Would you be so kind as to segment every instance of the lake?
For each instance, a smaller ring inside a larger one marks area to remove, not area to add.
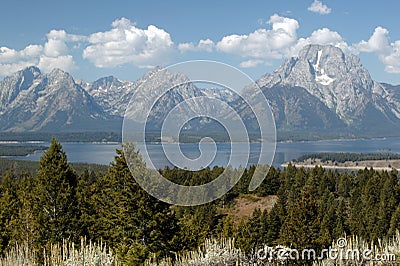
[[[387,152],[400,153],[400,137],[395,138],[370,139],[350,140],[333,140],[315,141],[293,142],[278,142],[276,150],[273,165],[278,167],[284,162],[292,160],[305,154],[325,152],[346,152],[369,153]],[[64,151],[66,152],[70,162],[81,162],[101,164],[109,164],[113,159],[115,155],[115,149],[120,148],[120,144],[116,143],[62,143]],[[161,145],[152,144],[148,146],[148,151],[156,168],[162,168],[167,165],[171,166],[164,154],[163,154]],[[230,144],[217,144],[218,152],[211,166],[217,165],[222,166],[226,166],[230,153]],[[183,153],[188,157],[193,159],[199,156],[198,144],[182,144],[181,147]],[[260,148],[260,144],[256,143],[251,144],[250,164],[254,164],[257,160],[257,155]],[[42,152],[38,152],[28,156],[18,156],[12,157],[13,159],[39,161]],[[241,163],[236,161],[233,156],[232,164],[237,165]],[[38,145],[49,145],[49,143],[38,143]]]

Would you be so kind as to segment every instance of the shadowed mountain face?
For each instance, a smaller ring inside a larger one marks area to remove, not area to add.
[[[305,131],[318,129],[341,132],[368,133],[381,135],[392,134],[400,129],[400,101],[398,87],[379,83],[372,80],[367,70],[360,62],[359,58],[354,55],[346,55],[338,48],[332,46],[310,45],[303,48],[297,57],[289,58],[275,71],[271,74],[267,74],[260,78],[257,82],[271,102],[277,122],[278,129],[286,131],[297,129]]]
[[[61,70],[57,69],[48,74],[41,74],[40,70],[34,67],[29,67],[10,76],[3,79],[0,83],[0,100],[1,104],[0,109],[1,114],[0,125],[0,130],[17,131],[72,131],[95,130],[115,128],[121,119],[106,113],[81,86],[78,85],[69,74]]]
[[[288,59],[273,74],[266,74],[257,81],[272,108],[278,132],[344,133],[381,136],[396,135],[400,128],[400,87],[373,81],[357,56],[344,54],[340,49],[332,46],[308,45],[301,50],[298,56]],[[135,82],[123,81],[111,76],[102,78],[94,82],[76,81],[66,72],[57,69],[48,74],[43,74],[36,67],[29,67],[3,79],[0,83],[0,130],[15,131],[58,131],[121,130],[121,122],[130,101],[135,97],[136,107],[129,109],[130,114],[140,116],[140,106],[147,106],[158,89],[136,90],[149,80],[165,85],[178,83],[186,79],[182,75],[165,72],[167,76],[164,80],[154,81],[155,75],[160,69],[153,69]],[[149,116],[149,127],[160,128],[162,120],[173,107],[181,102],[194,97],[211,97],[222,100],[230,104],[246,122],[250,130],[257,128],[252,121],[252,115],[248,108],[242,106],[243,102],[229,89],[199,88],[194,84],[188,83],[171,90],[160,98]],[[216,129],[208,119],[197,119],[189,124],[186,128],[204,132],[206,128]],[[206,102],[190,106],[195,113],[211,107]]]
[[[273,111],[277,128],[283,131],[298,131],[311,130],[315,132],[329,132],[333,130],[345,130],[346,126],[344,122],[322,102],[315,96],[306,91],[305,89],[300,87],[280,86],[278,85],[272,88],[264,88],[263,90],[264,94],[268,100]]]

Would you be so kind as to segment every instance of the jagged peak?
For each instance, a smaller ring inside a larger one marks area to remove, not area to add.
[[[60,80],[67,81],[67,82],[75,84],[75,82],[71,74],[59,68],[54,68],[51,72],[47,74],[47,78],[52,82],[53,81],[58,81]]]
[[[298,57],[301,58],[307,58],[309,55],[314,56],[316,55],[318,51],[327,52],[329,52],[330,55],[336,55],[342,57],[344,57],[344,52],[338,47],[331,45],[310,44],[305,46],[300,50]]]
[[[102,77],[93,82],[92,84],[103,84],[105,85],[116,84],[117,86],[124,82],[114,76],[111,75],[109,76]]]
[[[52,76],[61,75],[70,75],[69,73],[59,68],[55,68],[48,74]]]
[[[41,75],[41,72],[39,68],[35,66],[29,66],[16,72],[10,75],[11,76],[4,77],[4,79],[16,77],[17,78],[22,77],[30,79],[36,78],[37,76]]]
[[[363,75],[359,78],[370,80],[369,73],[363,66],[359,57],[353,54],[347,55],[338,47],[331,45],[310,44],[303,47],[300,51],[297,57],[292,57],[283,62],[280,67],[273,72],[274,77],[272,78],[275,82],[280,81],[283,79],[290,78],[287,82],[298,82],[298,78],[292,75],[299,76],[297,75],[314,77],[316,82],[324,86],[331,84],[335,78],[339,78],[350,75],[350,69],[359,69],[356,75]],[[307,77],[303,82],[310,82]]]
[[[96,80],[97,81],[103,80],[110,81],[119,80],[119,79],[112,75],[110,75],[108,76],[102,77]]]
[[[31,73],[35,75],[36,76],[41,74],[41,70],[38,67],[34,66],[29,66],[21,70],[22,73]]]
[[[24,90],[31,86],[33,81],[38,78],[41,74],[40,69],[34,66],[29,66],[16,72],[9,76],[5,77],[0,82],[0,86],[3,87],[3,90],[7,90],[4,88],[8,88],[9,92],[8,93],[13,96],[7,100],[11,100],[20,92],[18,91]]]

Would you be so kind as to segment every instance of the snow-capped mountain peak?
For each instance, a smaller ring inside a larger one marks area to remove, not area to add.
[[[3,79],[0,83],[0,130],[88,130],[112,128],[106,125],[113,125],[113,130],[120,130],[122,119],[131,100],[135,101],[135,106],[129,110],[129,114],[140,119],[144,115],[142,109],[157,100],[150,117],[156,128],[165,116],[176,104],[190,98],[203,96],[220,99],[231,104],[247,120],[251,115],[241,104],[234,92],[227,89],[209,87],[203,88],[189,82],[184,75],[170,72],[162,68],[153,69],[134,82],[121,80],[112,76],[101,78],[93,82],[76,80],[67,72],[57,69],[44,75],[37,67],[29,67]],[[272,73],[263,75],[257,82],[269,102],[274,114],[278,131],[313,132],[351,132],[348,134],[370,132],[378,135],[400,131],[400,87],[373,81],[368,71],[361,63],[356,55],[348,55],[338,48],[330,45],[307,45],[296,56],[285,60],[279,68]],[[215,108],[204,102],[198,102],[189,107],[200,113]],[[161,87],[167,87],[171,89],[167,92]],[[192,129],[199,126],[191,124]]]
[[[364,107],[371,95],[374,83],[370,76],[368,71],[364,68],[357,57],[353,55],[345,55],[339,48],[329,45],[307,45],[299,53],[298,57],[288,59],[274,72],[263,81],[263,86],[272,87],[277,85],[290,86],[296,86],[304,88],[312,95],[316,97],[326,105],[330,109],[334,110],[337,115],[348,124],[352,123],[360,109]]]

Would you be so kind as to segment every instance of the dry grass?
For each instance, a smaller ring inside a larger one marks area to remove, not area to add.
[[[44,259],[40,260],[38,254],[32,252],[27,245],[16,245],[2,258],[0,258],[0,266],[29,266],[33,265],[58,266],[103,266],[120,265],[110,249],[101,243],[90,243],[88,245],[84,239],[81,243],[81,248],[77,248],[72,244],[65,242],[59,245],[53,245],[48,251],[44,250]],[[196,250],[176,255],[173,259],[169,258],[159,261],[154,258],[146,261],[145,266],[191,266],[206,266],[241,265],[245,266],[264,265],[287,265],[288,260],[279,258],[274,255],[273,259],[261,260],[259,257],[246,255],[239,249],[235,247],[234,239],[223,239],[219,241],[212,239],[207,239],[205,243]],[[335,249],[342,250],[343,254],[356,249],[361,253],[367,249],[371,250],[371,258],[378,254],[391,255],[392,260],[388,260],[376,261],[363,259],[359,260],[344,258],[339,256],[335,259],[315,260],[313,266],[335,265],[339,266],[343,265],[400,265],[400,233],[398,232],[394,237],[373,243],[365,241],[356,237],[347,237],[345,246],[339,246],[335,241],[330,248]],[[289,248],[279,246],[266,248],[276,251]]]
[[[81,248],[75,248],[74,244],[65,241],[61,244],[52,245],[48,250],[43,250],[43,256],[39,256],[29,248],[29,245],[25,244],[19,245],[17,244],[7,252],[3,258],[0,258],[0,266],[29,266],[33,265],[56,266],[99,266],[106,266],[119,265],[115,255],[102,243],[94,243],[90,242],[87,244],[85,239],[81,239]]]
[[[352,237],[348,238],[345,246],[343,247],[334,242],[331,248],[339,250],[339,254],[343,254],[334,259],[331,258],[316,262],[312,265],[317,266],[322,266],[335,265],[339,266],[352,265],[358,266],[389,265],[400,265],[400,234],[398,230],[396,235],[390,239],[380,240],[377,243],[365,241],[357,237]],[[362,254],[367,250],[371,251],[371,253],[367,252],[367,257]],[[359,251],[359,255],[352,255],[357,253]]]
[[[214,265],[235,265],[244,258],[244,253],[238,249],[234,247],[234,239],[223,239],[219,241],[207,239],[204,244],[195,251],[187,252],[179,255],[177,254],[174,261],[170,258],[163,260],[160,262],[155,262],[155,259],[150,259],[145,262],[145,266],[190,266],[205,265],[209,266]]]
[[[378,265],[400,265],[400,233],[398,233],[392,238],[372,243],[363,240],[356,237],[347,237],[345,246],[339,246],[335,241],[330,248],[331,250],[335,249],[340,250],[345,254],[356,249],[360,251],[360,254],[367,249],[371,250],[371,258],[373,258],[378,254],[385,254],[387,259],[389,254],[393,254],[390,261],[389,259],[379,261],[363,259],[351,259],[338,256],[336,259],[331,259],[308,261],[298,261],[292,260],[288,255],[286,258],[277,256],[277,254],[293,254],[291,249],[283,246],[269,247],[265,246],[266,250],[274,250],[273,258],[266,257],[261,258],[254,254],[260,254],[256,251],[250,256],[245,254],[239,249],[234,247],[234,239],[222,239],[221,241],[211,240],[206,240],[205,244],[198,248],[197,250],[176,255],[175,260],[169,258],[158,262],[154,259],[146,261],[145,266],[184,266],[188,265],[199,266],[208,266],[213,265],[217,266],[228,265],[257,266],[255,265],[299,265],[313,263],[313,266],[320,266],[333,265],[337,266],[352,265],[363,265],[367,266]],[[280,253],[283,249],[288,252]],[[333,254],[341,254],[339,252]]]
[[[255,209],[259,209],[262,211],[266,210],[270,211],[274,205],[277,201],[278,197],[276,195],[272,195],[264,197],[260,197],[255,195],[246,194],[240,196],[236,199],[233,207],[225,210],[224,212],[233,218],[233,221],[240,221],[240,219],[250,217],[253,213]]]

